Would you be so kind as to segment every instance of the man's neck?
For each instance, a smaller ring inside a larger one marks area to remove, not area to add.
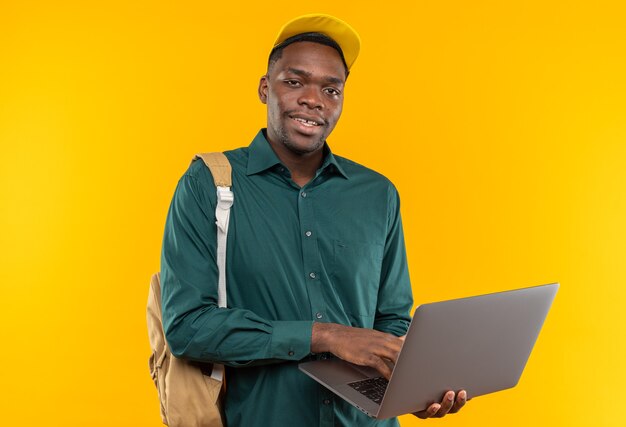
[[[281,144],[272,143],[268,137],[268,142],[279,159],[289,170],[291,174],[291,179],[298,185],[302,187],[314,178],[316,171],[321,167],[323,160],[323,155],[324,151],[323,146],[318,150],[311,153],[299,154],[293,152]]]

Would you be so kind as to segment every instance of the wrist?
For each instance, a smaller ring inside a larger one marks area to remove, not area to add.
[[[331,332],[333,324],[328,323],[324,323],[314,322],[312,327],[311,348],[311,353],[317,353],[332,352],[331,347],[331,342],[333,334]]]

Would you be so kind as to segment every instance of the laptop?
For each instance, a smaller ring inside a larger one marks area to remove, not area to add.
[[[432,403],[440,401],[447,390],[459,391],[464,388],[470,398],[514,387],[518,382],[558,289],[559,283],[421,305],[415,312],[389,382],[373,369],[352,364],[336,358],[300,363],[299,369],[371,417],[381,419],[393,417],[426,409]]]

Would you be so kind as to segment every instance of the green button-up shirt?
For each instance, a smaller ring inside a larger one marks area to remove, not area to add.
[[[323,164],[309,183],[301,188],[291,180],[289,170],[279,161],[261,130],[249,147],[225,152],[232,166],[234,202],[232,206],[227,245],[227,286],[228,308],[217,308],[216,226],[215,221],[216,191],[211,173],[201,160],[194,161],[178,183],[166,221],[161,262],[163,319],[167,340],[174,355],[194,360],[219,362],[226,365],[227,390],[225,408],[228,426],[396,426],[397,420],[374,421],[298,370],[298,360],[312,357],[310,347],[313,322],[332,322],[364,328],[372,328],[402,336],[408,328],[412,299],[397,192],[391,182],[378,173],[331,153],[326,145]]]

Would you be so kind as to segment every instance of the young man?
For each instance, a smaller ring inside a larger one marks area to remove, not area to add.
[[[163,319],[168,342],[174,355],[194,360],[224,363],[227,367],[225,409],[228,426],[270,426],[397,425],[397,420],[374,421],[297,370],[298,361],[335,356],[354,363],[373,367],[389,378],[409,323],[412,302],[397,191],[384,176],[332,153],[326,142],[342,112],[344,83],[359,51],[359,36],[344,22],[328,15],[308,15],[294,19],[283,28],[270,55],[267,73],[259,82],[259,98],[267,107],[267,127],[257,134],[250,146],[225,153],[232,165],[235,202],[232,208],[227,248],[227,268],[228,308],[217,308],[216,228],[214,214],[217,196],[211,174],[201,160],[193,163],[179,182],[167,218],[162,257]],[[442,400],[416,416],[439,417],[459,410],[465,403],[466,393],[449,391]]]

